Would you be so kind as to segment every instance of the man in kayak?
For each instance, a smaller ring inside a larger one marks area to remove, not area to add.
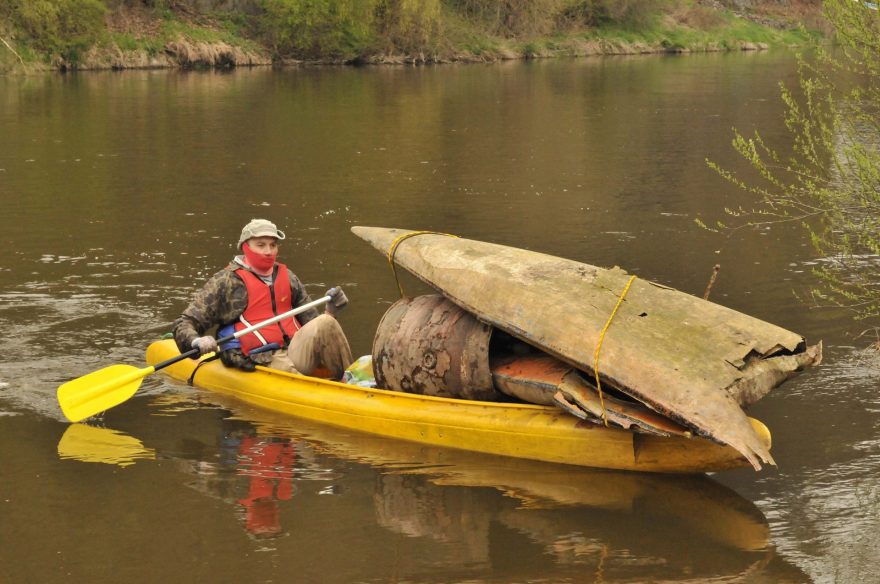
[[[337,312],[348,304],[348,299],[339,287],[332,288],[325,294],[331,297],[323,315],[313,308],[296,316],[265,327],[218,347],[215,337],[205,333],[213,327],[218,326],[217,337],[221,338],[312,301],[299,278],[283,264],[276,262],[279,243],[286,236],[271,221],[255,218],[243,228],[236,247],[243,253],[235,257],[229,265],[211,277],[172,326],[174,338],[181,353],[196,347],[202,355],[220,350],[220,358],[224,365],[251,371],[259,364],[286,371],[310,375],[320,367],[326,368],[333,379],[340,379],[352,359],[350,346],[336,318]]]

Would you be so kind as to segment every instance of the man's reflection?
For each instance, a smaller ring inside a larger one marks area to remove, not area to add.
[[[234,450],[233,463],[238,476],[248,477],[248,488],[246,496],[237,500],[243,509],[245,527],[248,533],[256,538],[270,538],[280,536],[283,532],[279,515],[278,501],[290,500],[294,491],[293,481],[296,456],[294,443],[289,439],[271,436],[259,436],[243,431],[236,431],[227,434],[224,440],[224,450],[229,452]]]

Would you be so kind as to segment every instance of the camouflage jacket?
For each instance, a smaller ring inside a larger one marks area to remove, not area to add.
[[[195,295],[192,301],[178,318],[174,321],[172,330],[176,344],[181,352],[190,350],[192,341],[214,327],[236,322],[244,311],[248,302],[247,288],[235,271],[246,267],[234,260],[229,265],[212,276],[202,288]],[[293,308],[312,301],[298,277],[288,268]],[[317,309],[311,309],[296,316],[300,323],[305,324],[319,315]],[[262,353],[253,357],[263,357],[259,361],[271,359],[271,353]]]

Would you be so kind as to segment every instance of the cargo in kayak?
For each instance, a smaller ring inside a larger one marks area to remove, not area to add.
[[[606,269],[541,253],[435,233],[373,227],[352,227],[352,231],[386,256],[395,265],[407,270],[481,322],[510,335],[577,370],[600,385],[617,391],[678,425],[739,451],[758,470],[763,462],[775,464],[768,447],[741,407],[757,400],[797,372],[821,361],[821,343],[809,346],[802,336],[761,320],[671,288],[633,277],[619,268]],[[593,396],[586,395],[580,404],[577,399],[565,399],[574,408],[590,410]]]

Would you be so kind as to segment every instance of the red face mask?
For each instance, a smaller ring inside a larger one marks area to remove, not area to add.
[[[265,255],[255,251],[250,248],[249,244],[245,243],[242,247],[247,263],[259,272],[267,273],[270,272],[275,263],[277,253],[270,255]]]

